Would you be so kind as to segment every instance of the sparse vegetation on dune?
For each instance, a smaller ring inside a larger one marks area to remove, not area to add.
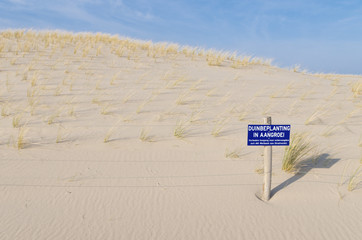
[[[49,32],[45,31],[21,30],[9,30],[0,32],[0,54],[5,49],[10,47],[9,40],[16,39],[19,43],[16,48],[16,52],[30,53],[28,52],[42,48],[52,48],[52,55],[58,49],[64,49],[70,44],[75,45],[72,52],[74,56],[81,55],[83,59],[89,56],[98,57],[102,55],[104,51],[104,45],[111,46],[110,52],[121,57],[126,56],[129,60],[137,58],[140,51],[145,51],[148,57],[156,58],[167,57],[173,59],[178,56],[183,55],[192,59],[196,59],[204,58],[208,65],[213,66],[229,66],[235,68],[239,68],[251,65],[271,65],[271,60],[256,57],[246,56],[238,56],[234,53],[212,50],[206,50],[195,47],[183,46],[173,43],[168,43],[162,42],[158,43],[154,43],[150,41],[144,41],[127,38],[122,38],[117,35],[113,35],[97,33],[74,33],[58,31]],[[11,63],[15,65],[16,59],[12,59]],[[114,84],[115,79],[111,79],[111,84]]]
[[[90,131],[89,135],[106,143],[119,139],[130,139],[114,136],[120,134],[120,121],[115,125],[116,119],[122,119],[122,125],[134,124],[142,127],[141,132],[138,128],[128,135],[145,142],[152,142],[153,138],[148,131],[153,124],[162,125],[169,126],[168,135],[180,139],[197,136],[214,136],[216,141],[226,139],[229,133],[237,134],[248,119],[252,121],[264,114],[272,114],[277,108],[275,103],[282,98],[296,98],[295,104],[285,112],[296,114],[298,108],[311,101],[317,96],[316,86],[301,88],[297,80],[289,80],[288,84],[271,88],[260,86],[257,82],[252,89],[253,80],[243,71],[262,68],[265,75],[270,75],[271,68],[271,60],[249,56],[239,56],[235,53],[184,46],[172,43],[155,43],[99,33],[72,33],[55,31],[9,30],[0,32],[0,56],[7,58],[6,65],[10,70],[1,81],[0,97],[1,117],[5,121],[10,121],[10,126],[19,131],[17,148],[24,148],[27,122],[31,123],[33,128],[45,128],[51,131],[56,143],[63,143],[66,133],[71,132],[75,135]],[[299,159],[309,147],[294,139],[293,144],[286,152],[283,169],[287,171],[294,171]],[[325,123],[327,112],[326,106],[300,114],[299,118],[307,127]],[[328,80],[333,88],[325,100],[331,100],[342,91],[340,76],[328,75],[316,75]],[[360,80],[349,82],[348,88],[355,102],[361,96],[362,86]],[[203,75],[185,71],[191,63],[216,72]],[[357,110],[343,112],[344,119],[339,118],[341,124],[358,117]],[[225,158],[240,158],[240,151],[226,149]],[[94,118],[98,118],[99,128],[81,126]],[[334,127],[321,134],[326,137],[333,137]],[[262,100],[266,96],[268,101],[256,104],[254,100]],[[211,75],[220,70],[224,72],[216,77]],[[225,112],[215,117],[213,111]],[[300,73],[300,68],[296,67],[291,71]],[[157,69],[158,64],[164,64],[162,69]],[[280,108],[281,115],[285,109]],[[160,116],[153,122],[155,116]],[[74,101],[75,96],[80,99]]]

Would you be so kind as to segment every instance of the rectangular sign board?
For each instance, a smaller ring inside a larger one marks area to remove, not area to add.
[[[248,146],[289,146],[290,134],[290,130],[291,126],[289,125],[248,125]]]

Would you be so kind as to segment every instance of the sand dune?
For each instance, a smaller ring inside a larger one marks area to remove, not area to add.
[[[359,239],[362,234],[362,187],[361,183],[362,111],[362,76],[329,74],[314,74],[279,68],[264,60],[193,48],[184,48],[171,44],[156,44],[99,34],[42,33],[15,31],[2,31],[0,38],[0,102],[1,106],[0,127],[0,239]],[[274,124],[291,124],[292,133],[305,132],[314,148],[303,160],[305,165],[299,175],[285,173],[281,169],[284,147],[273,147],[273,169],[272,198],[267,203],[254,196],[261,191],[263,176],[257,172],[262,166],[263,147],[246,147],[247,125],[262,123],[263,116],[271,116]]]

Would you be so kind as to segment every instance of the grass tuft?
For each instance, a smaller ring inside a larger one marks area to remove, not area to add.
[[[176,126],[174,130],[174,136],[180,139],[182,139],[186,137],[187,129],[188,125],[187,122],[182,121],[178,121]]]
[[[186,105],[188,101],[189,95],[189,91],[184,91],[186,92],[182,92],[178,97],[176,101],[176,104],[179,105]]]
[[[282,165],[282,169],[286,172],[294,172],[297,170],[298,164],[303,157],[310,152],[313,148],[310,142],[306,139],[306,135],[304,134],[297,133],[292,135],[290,141],[290,145],[285,148],[284,156],[283,158]]]
[[[25,140],[25,134],[27,133],[28,129],[24,127],[20,127],[19,129],[17,143],[17,148],[19,149],[23,149],[25,146],[26,145]]]
[[[211,135],[215,137],[219,137],[220,136],[222,131],[227,123],[229,122],[230,118],[226,118],[224,119],[218,120],[213,128],[213,129],[211,133]]]
[[[19,114],[17,115],[16,115],[13,117],[12,124],[14,128],[18,128],[21,127],[20,121],[21,123],[22,116],[23,115]]]
[[[150,131],[145,129],[144,127],[141,131],[139,138],[141,141],[146,142],[152,142],[154,141],[152,137],[149,133]]]
[[[235,158],[240,158],[240,156],[239,149],[231,150],[230,150],[227,148],[225,152],[225,157],[228,158],[237,159]]]
[[[111,114],[110,107],[111,109],[111,104],[107,103],[108,104],[103,105],[101,109],[101,114],[104,115],[109,115]]]
[[[348,191],[352,191],[356,189],[357,187],[361,182],[361,178],[362,174],[361,170],[362,165],[360,165],[352,174],[349,178],[348,180],[348,184],[347,189]]]
[[[1,116],[5,117],[10,116],[9,104],[8,103],[4,103],[3,105],[2,103]]]
[[[305,122],[305,125],[309,125],[318,124],[323,122],[322,119],[323,116],[327,114],[327,111],[325,110],[320,109],[322,108],[318,108],[318,109],[314,111],[312,115],[311,114]]]
[[[358,82],[354,82],[356,83],[352,84],[352,92],[354,97],[359,97],[357,96],[362,95],[362,81]]]

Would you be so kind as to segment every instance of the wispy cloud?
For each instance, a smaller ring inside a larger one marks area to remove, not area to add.
[[[116,33],[124,31],[134,33],[138,32],[138,30],[113,17],[115,13],[119,14],[118,9],[123,7],[122,1],[118,1],[112,0],[108,1],[92,0],[75,0],[53,1],[49,1],[31,0],[27,1],[13,0],[9,0],[0,5],[0,11],[5,11],[6,10],[7,14],[4,14],[2,23],[8,25],[8,26],[0,26],[0,28],[7,28],[10,25],[11,26],[39,28],[64,28],[65,30],[86,31],[103,31]],[[151,15],[144,14],[138,10],[134,15],[140,19],[152,19]],[[12,17],[15,15],[19,17],[16,18]],[[125,15],[122,11],[121,14]]]

